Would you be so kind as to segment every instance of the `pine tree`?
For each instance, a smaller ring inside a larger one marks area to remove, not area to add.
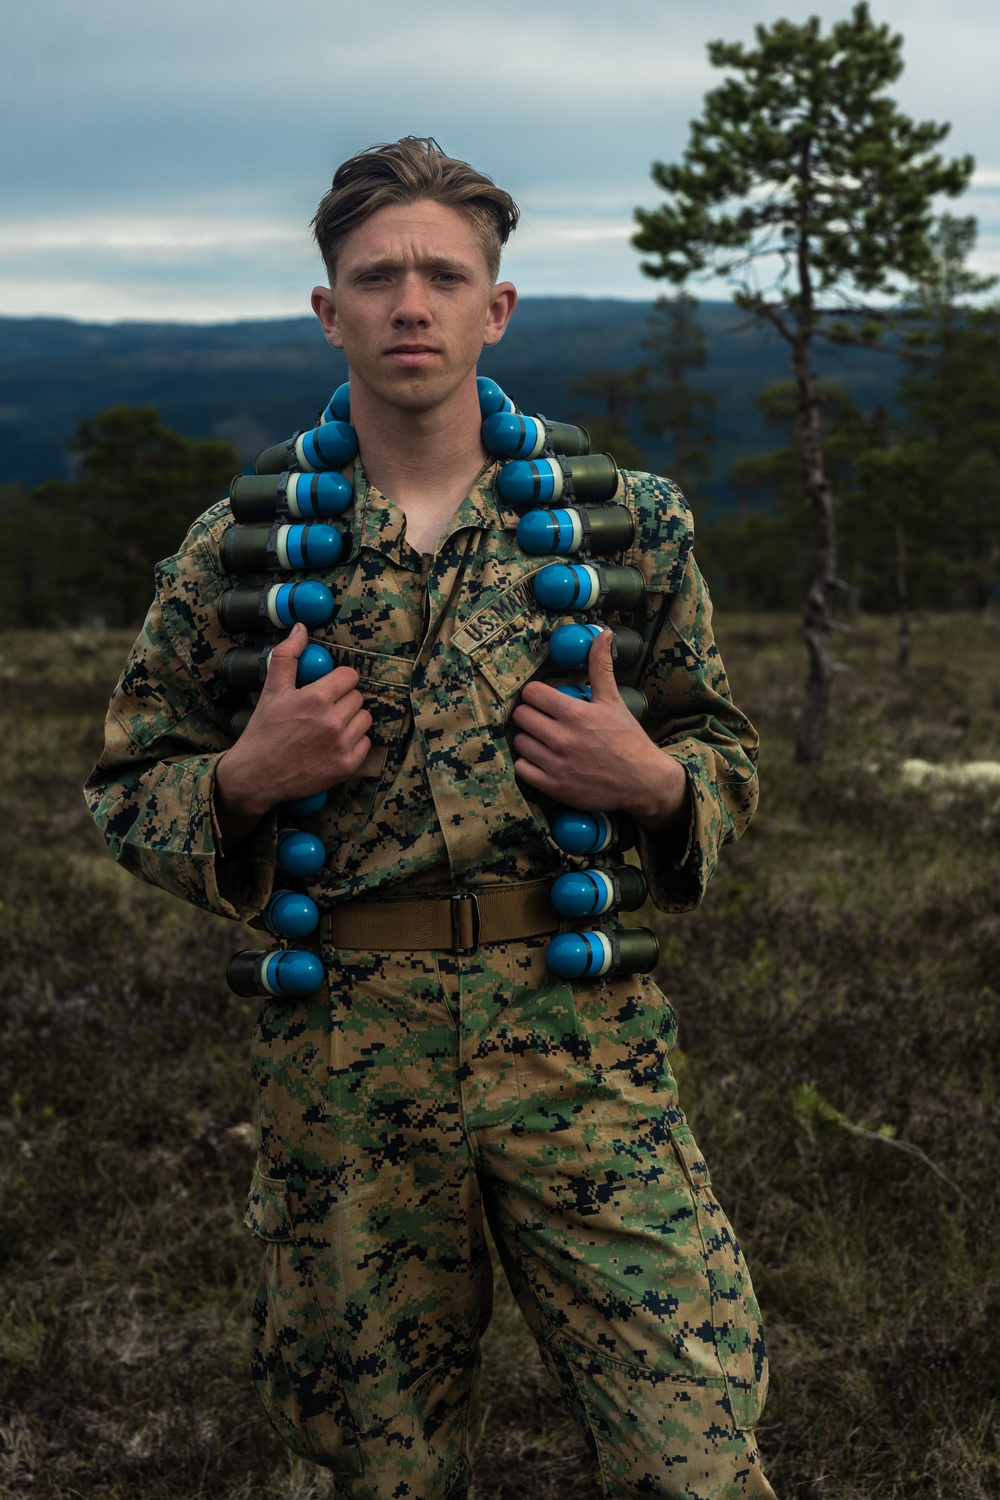
[[[707,352],[706,337],[697,316],[697,299],[683,291],[671,298],[658,298],[649,319],[649,332],[640,342],[650,355],[637,369],[637,393],[642,403],[644,431],[667,439],[669,456],[666,470],[690,500],[697,500],[712,470],[708,449],[714,435],[704,416],[717,405],[713,395],[690,384],[687,372],[705,367]]]
[[[228,493],[230,477],[241,468],[238,454],[229,443],[217,440],[191,441],[165,427],[154,408],[120,405],[81,420],[71,446],[79,456],[79,475],[71,483],[49,480],[32,491],[31,503],[38,521],[50,539],[51,554],[49,619],[77,620],[96,615],[110,625],[131,626],[141,621],[153,592],[153,564],[176,550],[190,524],[206,506]]]
[[[783,433],[784,441],[772,449],[736,460],[732,470],[732,486],[744,503],[736,514],[723,517],[705,533],[700,552],[707,571],[724,583],[727,596],[740,608],[789,609],[802,594],[809,540],[808,514],[802,506],[802,440],[797,421],[797,392],[794,382],[783,381],[768,385],[754,402],[767,425]],[[884,441],[885,410],[864,414],[852,394],[836,383],[823,381],[816,384],[827,474],[847,524],[847,547],[855,540],[851,524],[863,509],[858,499],[866,454]],[[844,583],[842,589],[855,597],[860,591]]]
[[[737,304],[772,327],[788,344],[802,454],[802,483],[814,520],[813,552],[803,614],[809,669],[795,747],[799,762],[818,762],[823,752],[832,670],[830,637],[837,577],[837,546],[833,494],[824,458],[813,343],[845,302],[860,310],[874,294],[899,293],[897,277],[918,278],[931,262],[932,199],[939,193],[955,195],[966,186],[974,164],[969,156],[947,163],[933,151],[950,127],[930,122],[914,123],[884,93],[902,71],[902,37],[873,22],[865,3],[823,36],[818,18],[756,27],[756,46],[717,41],[707,48],[712,65],[729,70],[730,76],[707,95],[681,164],[654,163],[652,177],[669,197],[658,209],[637,209],[636,248],[656,258],[642,262],[645,273],[681,284],[695,273],[716,273],[729,277]],[[762,289],[758,278],[773,271],[771,289]]]
[[[984,607],[994,597],[1000,566],[1000,306],[978,307],[964,305],[966,298],[980,296],[995,284],[998,278],[980,276],[966,267],[976,239],[976,220],[943,215],[932,238],[932,260],[909,306],[914,326],[909,336],[910,368],[901,385],[905,419],[900,463],[906,476],[906,507],[926,538],[933,541],[933,565],[939,603]]]
[[[584,397],[600,402],[603,408],[602,414],[596,417],[585,416],[575,419],[588,428],[592,452],[609,451],[622,468],[641,468],[642,455],[629,434],[628,416],[638,394],[638,381],[636,370],[588,368],[582,377],[569,377],[566,381],[567,395]]]

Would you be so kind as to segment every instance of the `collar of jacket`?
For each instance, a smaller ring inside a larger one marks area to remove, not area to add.
[[[359,459],[343,471],[353,480],[354,496],[350,554],[343,561],[354,561],[363,546],[384,553],[401,551],[404,531],[404,516],[397,504],[381,494],[369,481]],[[456,530],[466,526],[499,527],[514,533],[521,514],[502,502],[496,491],[495,481],[500,465],[498,460],[490,459],[485,462],[468,495],[456,509],[455,515],[465,512]]]

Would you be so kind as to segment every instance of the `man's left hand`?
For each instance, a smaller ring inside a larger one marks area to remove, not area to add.
[[[679,761],[656,746],[627,709],[617,689],[611,653],[612,631],[606,629],[595,639],[587,659],[592,701],[577,700],[540,681],[526,685],[512,717],[518,731],[513,739],[515,773],[529,787],[573,807],[591,811],[625,811],[647,828],[668,830],[686,823],[688,800],[686,774]]]

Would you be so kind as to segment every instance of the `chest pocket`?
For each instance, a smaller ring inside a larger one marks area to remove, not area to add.
[[[472,616],[453,637],[453,645],[468,661],[473,670],[477,697],[484,723],[492,727],[505,721],[521,689],[538,671],[548,657],[548,640],[555,620],[537,606],[529,583],[526,579],[514,586],[498,599]]]
[[[339,873],[346,867],[357,841],[396,778],[412,733],[412,716],[409,693],[413,663],[409,659],[341,646],[327,639],[326,644],[338,666],[350,666],[359,673],[358,688],[372,717],[371,750],[354,775],[337,787],[312,825],[322,838],[327,851],[327,867]]]

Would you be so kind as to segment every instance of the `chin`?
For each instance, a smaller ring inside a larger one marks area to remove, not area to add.
[[[410,382],[395,384],[383,392],[385,400],[403,410],[415,413],[431,410],[446,401],[453,391],[453,386],[442,386],[439,381],[424,379],[415,379]]]

